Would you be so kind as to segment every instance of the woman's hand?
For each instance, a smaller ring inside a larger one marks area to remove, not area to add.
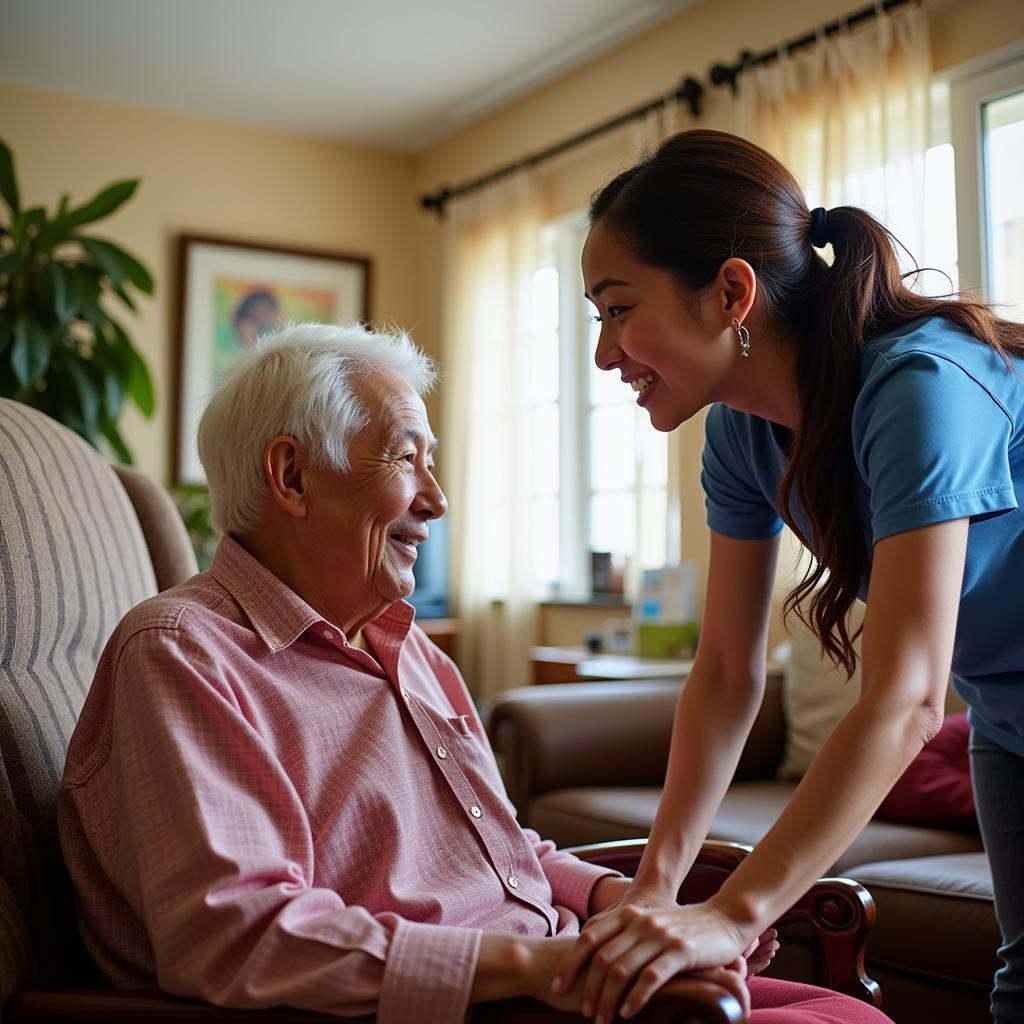
[[[671,908],[640,906],[643,894],[638,892],[631,902],[629,895],[616,907],[590,920],[556,974],[555,991],[570,991],[588,960],[590,964],[582,990],[582,1012],[603,1024],[610,1024],[617,1014],[631,1018],[668,979],[681,972],[689,974],[725,968],[729,971],[747,973],[742,955],[751,945],[738,926],[711,902]]]
[[[581,1013],[583,997],[584,975],[580,974],[573,985],[566,990],[555,992],[550,984],[555,972],[575,942],[572,938],[530,940],[528,957],[530,965],[528,971],[531,978],[530,994],[547,1005],[562,1012],[571,1013]],[[745,961],[739,958],[730,965],[691,973],[687,977],[711,982],[719,985],[735,997],[742,1007],[745,1016],[749,1016],[750,1010],[749,993],[746,986],[745,979],[747,973]]]

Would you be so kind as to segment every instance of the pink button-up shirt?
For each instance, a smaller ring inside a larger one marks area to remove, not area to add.
[[[57,813],[64,854],[79,896],[79,916],[86,944],[105,973],[119,986],[158,984],[167,991],[245,1008],[284,1004],[347,1015],[377,1012],[381,1021],[452,1022],[465,1016],[482,931],[538,936],[576,933],[595,882],[609,871],[584,864],[517,824],[476,711],[454,664],[414,625],[412,608],[400,601],[363,631],[374,656],[347,644],[345,637],[232,540],[223,540],[211,569],[131,610],[108,642],[69,749]]]

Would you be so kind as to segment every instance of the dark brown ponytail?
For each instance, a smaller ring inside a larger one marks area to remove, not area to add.
[[[857,476],[852,447],[851,418],[859,386],[859,355],[865,342],[910,320],[939,315],[1001,352],[1024,354],[1024,326],[997,318],[985,304],[969,299],[932,299],[914,293],[906,286],[898,264],[896,239],[876,220],[858,207],[838,207],[814,219],[792,174],[774,157],[746,140],[719,131],[694,130],[671,137],[655,152],[605,186],[592,200],[589,218],[611,224],[642,261],[671,270],[687,290],[698,291],[711,283],[725,259],[738,256],[753,266],[769,315],[786,323],[798,338],[797,379],[802,429],[788,440],[788,467],[780,487],[780,506],[787,524],[799,533],[787,509],[795,492],[811,523],[812,537],[800,537],[816,554],[801,582],[786,596],[785,615],[795,612],[819,637],[824,652],[851,675],[857,660],[845,622],[869,560],[858,511]],[[834,260],[830,267],[811,244],[812,228],[833,244]]]

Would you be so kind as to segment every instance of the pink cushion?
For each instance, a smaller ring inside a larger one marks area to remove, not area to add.
[[[977,828],[974,800],[969,768],[968,743],[970,728],[964,712],[947,716],[937,735],[927,743],[894,786],[879,808],[877,817],[894,822],[952,828]]]
[[[892,1024],[891,1020],[880,1011],[867,1003],[846,995],[814,986],[771,978],[753,977],[748,980],[752,1011],[749,1017],[750,1024]]]

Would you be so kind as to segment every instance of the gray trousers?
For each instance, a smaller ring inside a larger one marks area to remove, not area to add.
[[[983,840],[992,871],[996,912],[1002,939],[998,954],[1003,963],[996,973],[991,1005],[994,1024],[1021,1024],[1024,1020],[1024,758],[1009,751],[972,730],[970,748],[971,770],[978,816]]]

